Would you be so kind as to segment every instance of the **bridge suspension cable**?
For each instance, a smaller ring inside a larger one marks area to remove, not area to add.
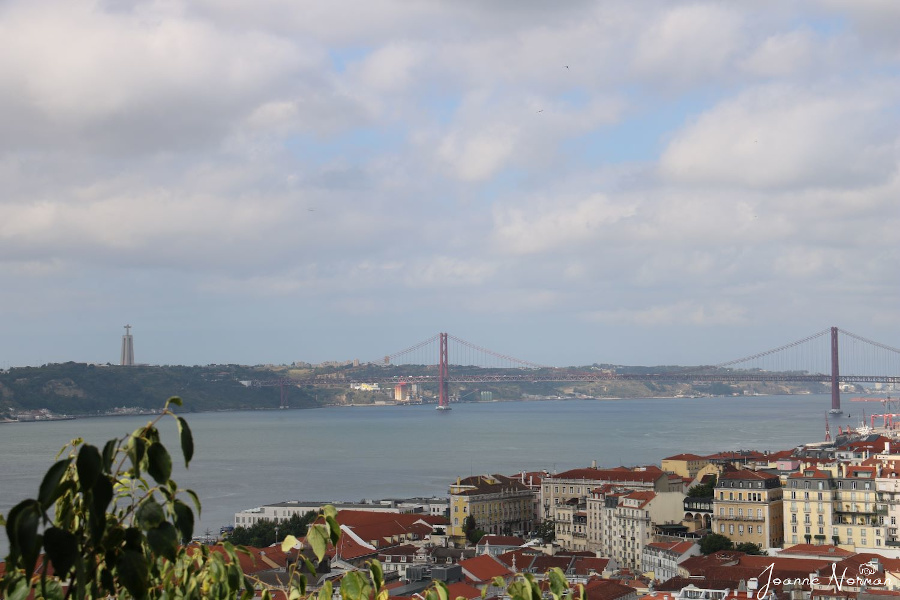
[[[877,342],[868,339],[863,337],[841,329],[838,330],[845,335],[852,338],[865,343],[900,355],[900,349],[893,347]]]
[[[450,334],[448,334],[448,338],[461,345],[471,349],[491,356],[503,360],[520,365],[524,367],[540,369],[549,367],[496,352],[483,347],[479,346]]]
[[[435,335],[425,340],[398,352],[384,356],[384,363],[388,364],[396,358],[414,353],[425,348],[439,339],[439,334],[435,334]]]
[[[779,347],[742,358],[720,363],[713,366],[716,368],[722,368],[736,364],[748,362],[764,357],[801,345],[830,333],[830,328],[804,338]]]

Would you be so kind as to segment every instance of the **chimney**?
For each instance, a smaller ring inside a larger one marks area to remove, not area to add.
[[[591,464],[591,468],[596,469],[597,467],[597,462],[596,460],[592,460]]]

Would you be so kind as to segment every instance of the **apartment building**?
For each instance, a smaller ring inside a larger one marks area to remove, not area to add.
[[[814,468],[808,468],[790,475],[787,479],[783,505],[785,530],[785,543],[790,545],[801,544],[816,544],[820,545],[834,542],[833,526],[834,504],[836,493],[836,484],[830,473]]]
[[[542,487],[543,518],[552,520],[555,525],[556,541],[564,548],[569,550],[582,549],[591,549],[587,541],[589,537],[587,500],[595,489],[608,485],[613,485],[622,489],[647,490],[662,493],[672,491],[682,492],[683,488],[683,479],[676,475],[670,475],[654,465],[645,467],[602,469],[594,467],[571,470],[543,478]]]
[[[597,552],[604,556],[615,559],[621,567],[639,570],[643,569],[643,550],[653,539],[655,525],[681,523],[684,495],[679,492],[667,492],[659,493],[648,490],[632,490],[607,486],[595,490],[587,501],[586,522],[588,532],[586,550]]]
[[[699,544],[693,541],[672,541],[670,542],[654,542],[647,544],[643,550],[642,568],[644,572],[652,571],[654,580],[666,581],[678,575],[678,563],[689,557],[700,555],[700,549]]]
[[[684,478],[696,479],[699,472],[711,462],[708,459],[694,454],[684,453],[662,459],[661,463],[661,467],[663,471],[674,473]]]
[[[476,528],[489,534],[522,536],[534,530],[532,491],[518,479],[497,474],[493,475],[481,475],[460,479],[450,486],[450,522],[448,534],[457,545],[465,543],[465,530],[466,518],[470,516],[474,518]]]
[[[769,473],[744,469],[733,471],[727,471],[720,476],[715,489],[712,528],[713,532],[727,536],[737,544],[748,542],[756,544],[763,549],[782,547],[784,539],[783,492],[779,476]]]

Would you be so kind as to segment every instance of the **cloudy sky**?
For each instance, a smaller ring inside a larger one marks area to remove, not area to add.
[[[6,0],[0,3],[0,274],[0,367],[67,361],[117,362],[123,324],[133,324],[136,359],[150,364],[267,363],[378,358],[444,331],[493,350],[543,364],[690,364],[723,362],[799,339],[833,325],[893,346],[900,346],[900,110],[900,4],[894,0],[706,2],[653,1],[227,0]]]

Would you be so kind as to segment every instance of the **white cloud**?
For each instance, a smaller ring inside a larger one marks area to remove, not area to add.
[[[640,32],[633,67],[646,77],[668,82],[679,87],[721,75],[734,55],[738,53],[744,42],[743,21],[732,5],[701,3],[673,7],[653,21],[644,31]]]
[[[547,199],[538,203],[524,203],[520,206],[506,206],[495,211],[495,241],[500,251],[523,255],[539,253],[564,248],[571,249],[597,239],[621,221],[635,214],[635,206],[628,203],[615,203],[603,195],[596,194],[584,199]]]
[[[429,259],[412,261],[405,273],[404,278],[405,285],[411,288],[430,287],[447,287],[474,286],[488,283],[497,270],[496,266],[485,261],[479,260],[464,259],[446,256],[436,256]]]
[[[9,133],[1,144],[9,147],[68,144],[109,149],[117,152],[194,146],[216,141],[228,133],[234,119],[249,113],[284,82],[320,68],[324,54],[313,47],[260,32],[234,33],[213,28],[210,24],[185,16],[179,10],[105,13],[94,3],[79,1],[9,5],[0,21],[0,54],[19,57],[0,66],[0,118]]]
[[[433,148],[437,162],[462,182],[482,182],[508,167],[545,169],[559,163],[559,143],[572,136],[585,134],[616,122],[623,110],[622,101],[601,96],[580,107],[566,102],[533,96],[497,98],[477,90],[465,98],[452,123],[442,131],[419,132],[416,142],[425,149]]]
[[[699,303],[692,301],[681,301],[676,303],[656,305],[645,308],[594,311],[585,315],[586,319],[594,322],[619,324],[628,323],[643,327],[683,325],[704,326],[738,325],[747,321],[747,310],[741,306],[726,302],[717,302]]]
[[[890,85],[873,85],[861,90],[831,89],[799,89],[793,86],[771,85],[751,89],[712,108],[684,127],[669,144],[660,161],[662,174],[670,180],[685,183],[718,185],[731,184],[748,188],[811,186],[845,186],[882,181],[894,171],[898,160],[897,137],[885,124],[897,122],[889,107],[897,100],[897,89]]]
[[[750,73],[765,77],[785,77],[796,74],[801,74],[810,68],[814,63],[824,61],[823,50],[815,36],[810,30],[797,30],[784,33],[779,33],[768,37],[746,58],[741,63],[742,67]]]

